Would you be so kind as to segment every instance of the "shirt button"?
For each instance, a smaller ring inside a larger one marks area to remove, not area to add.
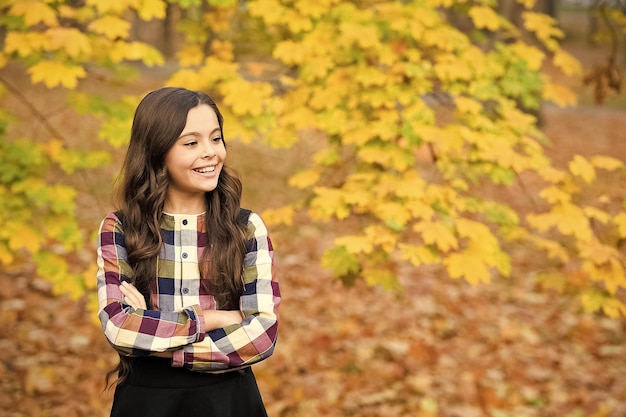
[[[186,219],[185,218],[182,222],[183,225],[187,225],[188,224],[188,220]]]
[[[187,253],[182,253],[182,255],[181,255],[183,259],[185,259],[189,256],[188,255]]]
[[[182,292],[184,293],[182,294],[187,294],[189,293],[189,289],[187,288],[183,288]]]

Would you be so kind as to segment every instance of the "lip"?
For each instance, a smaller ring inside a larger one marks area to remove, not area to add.
[[[204,166],[192,168],[192,172],[193,171],[196,173],[203,175],[211,174],[215,173],[218,169],[218,165],[206,165],[208,166]],[[209,169],[212,168],[214,169],[211,171],[203,172],[199,172],[206,169]]]

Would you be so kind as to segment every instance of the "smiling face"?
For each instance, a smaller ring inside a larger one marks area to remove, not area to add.
[[[188,214],[196,214],[205,211],[205,193],[212,191],[216,188],[226,155],[226,150],[216,112],[208,105],[202,104],[189,110],[185,127],[172,147],[166,154],[165,163],[169,177],[169,183],[165,205],[165,211],[173,213]]]

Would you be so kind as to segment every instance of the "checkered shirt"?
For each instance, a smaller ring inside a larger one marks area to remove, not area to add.
[[[240,300],[240,310],[244,318],[241,323],[206,332],[202,311],[216,309],[215,298],[200,285],[198,261],[206,245],[205,215],[177,215],[164,214],[161,226],[163,242],[157,266],[157,289],[151,296],[153,310],[135,309],[125,303],[119,287],[122,281],[131,279],[132,269],[128,263],[122,223],[114,213],[110,213],[101,222],[98,237],[97,262],[97,281],[99,308],[98,314],[104,334],[112,346],[120,353],[127,356],[147,356],[155,352],[173,351],[172,366],[181,367],[200,372],[221,372],[242,368],[271,356],[277,340],[278,312],[281,298],[278,283],[273,273],[273,247],[262,219],[255,213],[251,213],[248,220],[249,237],[242,276],[244,287]]]

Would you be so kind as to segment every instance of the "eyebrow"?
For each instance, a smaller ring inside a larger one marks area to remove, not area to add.
[[[187,132],[180,135],[177,139],[177,140],[183,138],[187,136],[200,136],[200,133],[195,131],[191,131],[193,132]],[[221,128],[218,127],[214,129],[209,133],[209,136],[213,135],[214,133],[219,132],[221,133]]]

